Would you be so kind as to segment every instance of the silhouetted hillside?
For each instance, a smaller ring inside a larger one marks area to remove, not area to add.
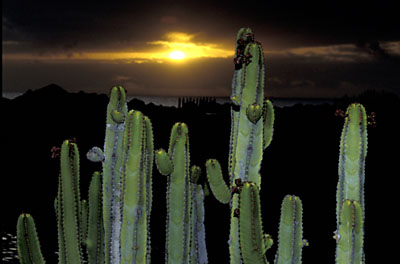
[[[375,112],[377,124],[375,128],[369,127],[369,140],[366,170],[366,232],[365,243],[367,260],[377,259],[381,250],[376,241],[382,241],[382,230],[387,225],[389,214],[396,205],[394,181],[400,173],[397,165],[400,133],[396,123],[399,119],[400,109],[400,99],[392,94],[371,91],[356,98],[345,98],[335,101],[334,105],[300,105],[275,109],[274,138],[269,148],[265,151],[262,166],[262,188],[261,193],[264,231],[273,236],[275,244],[268,254],[268,259],[273,260],[276,249],[281,201],[286,194],[296,194],[303,200],[304,216],[304,236],[311,244],[303,250],[304,263],[310,263],[323,256],[323,263],[334,263],[335,242],[332,237],[336,227],[336,193],[339,140],[344,119],[334,115],[336,109],[345,110],[350,102],[357,101],[364,104],[368,113]],[[50,85],[41,89],[29,92],[12,100],[1,98],[2,107],[3,153],[1,189],[5,216],[2,222],[2,231],[15,232],[17,217],[22,212],[30,212],[35,219],[47,263],[56,263],[57,238],[56,233],[57,228],[54,207],[59,169],[59,160],[51,158],[51,147],[60,145],[64,139],[76,138],[81,158],[81,188],[83,196],[87,194],[88,184],[93,171],[102,169],[100,164],[89,163],[85,157],[87,151],[93,146],[103,147],[104,141],[106,109],[109,97],[103,94],[69,93],[56,85]],[[205,178],[204,162],[210,158],[216,158],[220,161],[226,177],[230,131],[230,105],[213,104],[209,107],[186,104],[180,108],[156,106],[136,99],[129,102],[128,108],[141,111],[152,120],[156,148],[167,148],[172,125],[176,122],[186,122],[189,128],[191,163],[203,167],[203,182]],[[219,203],[211,196],[206,199],[206,234],[210,263],[228,263],[229,207]],[[166,179],[154,169],[153,173],[154,195],[151,227],[152,235],[152,263],[162,263],[164,258],[165,201]]]

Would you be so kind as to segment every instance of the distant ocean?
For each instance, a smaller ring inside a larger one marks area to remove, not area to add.
[[[298,104],[309,105],[332,104],[334,99],[321,98],[272,98],[275,107],[289,107]],[[150,96],[132,96],[128,95],[128,101],[134,99],[138,99],[142,101],[146,104],[152,103],[156,105],[161,105],[171,107],[171,106],[178,107],[179,99],[193,99],[198,98],[196,97],[172,97]],[[216,103],[220,104],[229,103],[230,101],[229,97],[199,97],[199,99],[204,98],[215,98]],[[3,93],[3,97],[10,99],[13,99],[17,97],[22,95],[22,93]]]

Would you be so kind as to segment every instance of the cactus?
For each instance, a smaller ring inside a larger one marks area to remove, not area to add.
[[[168,175],[167,190],[167,209],[166,232],[166,242],[165,263],[189,263],[190,259],[190,244],[191,240],[190,235],[191,230],[190,225],[190,208],[191,204],[190,179],[190,169],[189,171],[190,162],[188,128],[186,124],[182,123],[176,123],[172,128],[168,153],[161,149],[156,151],[156,165],[161,174]]]
[[[364,196],[365,168],[365,160],[367,152],[367,117],[365,109],[361,104],[354,103],[349,106],[347,110],[340,143],[339,166],[338,172],[339,176],[337,191],[337,203],[336,207],[337,223],[337,230],[335,233],[335,238],[337,242],[336,255],[336,262],[340,264],[349,263],[360,263],[364,262],[362,243],[363,239],[363,224],[365,216]],[[347,242],[343,242],[344,236],[349,237],[348,231],[352,233],[353,244]],[[347,230],[351,226],[353,230]]]
[[[130,111],[127,118],[123,146],[124,154],[123,158],[124,160],[121,189],[122,191],[122,214],[121,245],[122,263],[149,263],[151,250],[150,245],[150,218],[152,198],[152,168],[154,151],[153,148],[153,137],[152,128],[150,120],[138,111]]]
[[[208,263],[208,259],[205,238],[204,213],[204,194],[202,186],[199,184],[197,182],[201,174],[201,169],[197,166],[192,166],[191,171],[191,218],[190,222],[191,226],[191,239],[190,264],[204,264]]]
[[[79,152],[76,143],[65,140],[61,148],[61,172],[59,177],[58,194],[55,200],[55,205],[58,227],[59,263],[81,263],[86,261],[82,247],[86,247],[88,263],[118,263],[122,262],[150,263],[150,256],[151,248],[149,227],[152,199],[152,167],[154,155],[152,126],[150,120],[138,111],[132,111],[127,114],[125,90],[121,87],[113,87],[110,96],[110,102],[108,106],[105,148],[104,152],[98,147],[92,148],[87,154],[87,158],[93,162],[103,161],[103,176],[98,172],[94,173],[89,189],[89,202],[80,199],[79,180]],[[21,251],[21,259],[26,258],[29,251]]]
[[[360,263],[358,264],[365,263],[363,253],[363,211],[361,205],[357,201],[351,200],[346,199],[341,206],[341,210],[339,218],[339,228],[337,232],[336,263],[341,264]]]
[[[81,243],[82,245],[81,224],[81,205],[79,185],[79,152],[76,144],[67,140],[63,142],[61,149],[61,171],[59,179],[59,186],[57,198],[58,241],[59,249],[59,263],[81,263],[83,259]]]
[[[255,41],[251,28],[241,28],[238,33],[236,39],[236,47],[234,63],[235,69],[232,84],[232,90],[231,129],[229,151],[229,163],[228,170],[230,178],[229,186],[225,184],[220,166],[217,160],[207,160],[206,165],[208,180],[214,196],[222,203],[230,203],[231,209],[231,220],[229,244],[230,252],[230,260],[231,264],[242,263],[242,257],[245,262],[256,260],[252,257],[244,257],[242,244],[246,238],[240,238],[239,222],[235,212],[241,206],[260,209],[260,204],[250,205],[239,204],[239,195],[232,196],[231,192],[236,193],[242,188],[237,183],[246,182],[260,191],[261,185],[261,178],[259,173],[263,152],[270,143],[273,135],[274,112],[272,104],[269,100],[264,100],[264,57],[261,44]],[[262,263],[267,261],[261,254],[254,263]],[[262,233],[256,234],[260,242],[267,236]],[[250,230],[261,230],[260,225]],[[249,246],[250,241],[244,243]],[[248,199],[246,203],[252,201]]]
[[[301,263],[301,255],[303,246],[308,245],[307,241],[302,239],[302,203],[299,197],[290,195],[287,195],[284,199],[282,203],[281,212],[281,217],[279,231],[279,243],[277,255],[274,263],[279,264],[297,264]]]
[[[46,263],[41,253],[39,240],[36,229],[34,220],[32,216],[24,213],[19,216],[17,224],[17,246],[19,259],[21,264],[39,264]]]
[[[122,148],[125,124],[125,119],[127,115],[126,94],[123,87],[118,86],[111,89],[110,98],[107,110],[106,127],[104,150],[103,173],[103,213],[105,233],[106,264],[113,263],[120,263],[120,236],[122,223],[121,202],[121,175],[123,163],[123,152]]]
[[[103,264],[105,260],[104,251],[104,231],[102,209],[102,189],[101,178],[102,176],[100,172],[95,172],[92,177],[89,188],[89,198],[88,227],[86,241],[86,245],[88,260],[88,264]]]
[[[259,191],[257,185],[251,182],[244,182],[240,189],[238,196],[238,209],[234,209],[234,215],[238,220],[241,253],[244,263],[267,263],[265,254],[268,247],[268,242],[264,240],[264,236],[261,217],[261,213]]]

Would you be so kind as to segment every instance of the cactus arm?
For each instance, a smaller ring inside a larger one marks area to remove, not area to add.
[[[305,240],[302,239],[302,204],[300,199],[295,196],[287,195],[284,199],[282,203],[281,212],[281,217],[279,229],[279,242],[278,251],[276,257],[275,263],[280,264],[301,264],[301,258],[302,248],[305,244]]]
[[[340,264],[357,263],[361,263],[365,257],[363,255],[363,214],[361,205],[356,201],[349,200],[345,200],[341,208],[339,229],[338,234],[338,239],[336,251],[336,263]]]
[[[59,221],[63,222],[58,226],[64,228],[58,233],[63,235],[63,242],[64,249],[59,250],[65,252],[65,262],[72,263],[81,263],[82,258],[80,226],[79,225],[80,221],[79,178],[79,154],[78,149],[75,143],[71,143],[67,140],[65,140],[61,148],[61,172],[59,185],[60,187],[58,201],[59,199]],[[62,259],[60,262],[64,262]]]
[[[87,253],[88,257],[88,263],[93,264],[103,264],[105,260],[104,251],[104,230],[102,212],[102,189],[101,178],[102,176],[100,172],[95,172],[92,177],[89,188],[89,202],[88,225],[88,234],[86,242]]]
[[[17,242],[18,256],[21,264],[39,264],[46,263],[41,253],[39,240],[36,229],[34,220],[31,215],[23,213],[19,217],[17,223]]]
[[[269,100],[265,100],[264,103],[264,114],[263,118],[264,122],[264,140],[263,144],[264,146],[264,150],[269,146],[272,140],[273,134],[273,130],[274,120],[275,118],[273,105],[271,101]]]
[[[217,200],[222,203],[227,204],[231,199],[231,192],[229,188],[225,183],[223,179],[221,167],[218,161],[214,159],[211,159],[206,162],[206,168],[208,180],[209,183],[212,191]]]
[[[104,149],[103,176],[103,213],[105,233],[106,263],[120,263],[120,247],[119,243],[120,239],[121,217],[120,206],[121,194],[120,187],[122,159],[122,144],[124,128],[124,120],[127,114],[126,98],[125,89],[119,86],[111,88],[110,99],[107,110],[106,127],[106,131]]]
[[[162,175],[170,175],[173,171],[173,164],[168,154],[162,149],[158,150],[157,150],[155,154],[155,159],[157,168]]]
[[[239,222],[240,244],[242,257],[245,264],[267,263],[265,255],[265,249],[264,236],[262,227],[260,201],[259,194],[259,190],[255,183],[245,182],[241,190],[239,200]]]

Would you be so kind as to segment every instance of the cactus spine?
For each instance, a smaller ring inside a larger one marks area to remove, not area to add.
[[[248,257],[252,254],[246,250],[252,250],[251,241],[245,242],[245,237],[250,238],[243,233],[244,237],[240,237],[239,216],[240,208],[254,208],[260,211],[260,204],[255,205],[242,203],[249,203],[254,200],[248,199],[241,202],[238,194],[241,182],[256,186],[258,192],[261,187],[261,178],[259,173],[264,149],[269,145],[272,139],[273,132],[274,112],[272,104],[269,100],[264,100],[264,57],[261,44],[255,41],[251,28],[241,28],[236,36],[235,69],[232,84],[232,90],[231,129],[229,151],[229,165],[228,169],[230,178],[229,186],[225,185],[219,163],[215,160],[207,160],[206,165],[208,178],[211,189],[218,200],[224,203],[230,203],[231,209],[231,220],[229,244],[230,254],[230,263],[235,264],[242,263],[242,259],[247,263],[265,263],[266,259],[262,254],[257,257]],[[262,228],[258,227],[249,227],[249,230],[257,230],[251,240],[262,241],[267,237],[261,232]],[[260,243],[256,245],[260,250],[257,254],[262,252]],[[251,224],[260,225],[259,221]],[[234,193],[233,197],[230,190]]]
[[[339,167],[338,173],[339,177],[337,189],[337,204],[336,208],[337,222],[337,230],[335,233],[335,238],[337,242],[336,253],[336,263],[342,264],[353,263],[360,263],[364,262],[363,243],[363,224],[365,216],[364,196],[365,168],[365,160],[367,152],[367,117],[365,109],[361,104],[354,103],[347,108],[344,126],[342,132],[340,144]]]
[[[21,214],[18,219],[17,226],[17,246],[19,258],[21,264],[41,264],[46,263],[41,253],[39,240],[36,229],[34,220],[32,216],[28,214]]]

